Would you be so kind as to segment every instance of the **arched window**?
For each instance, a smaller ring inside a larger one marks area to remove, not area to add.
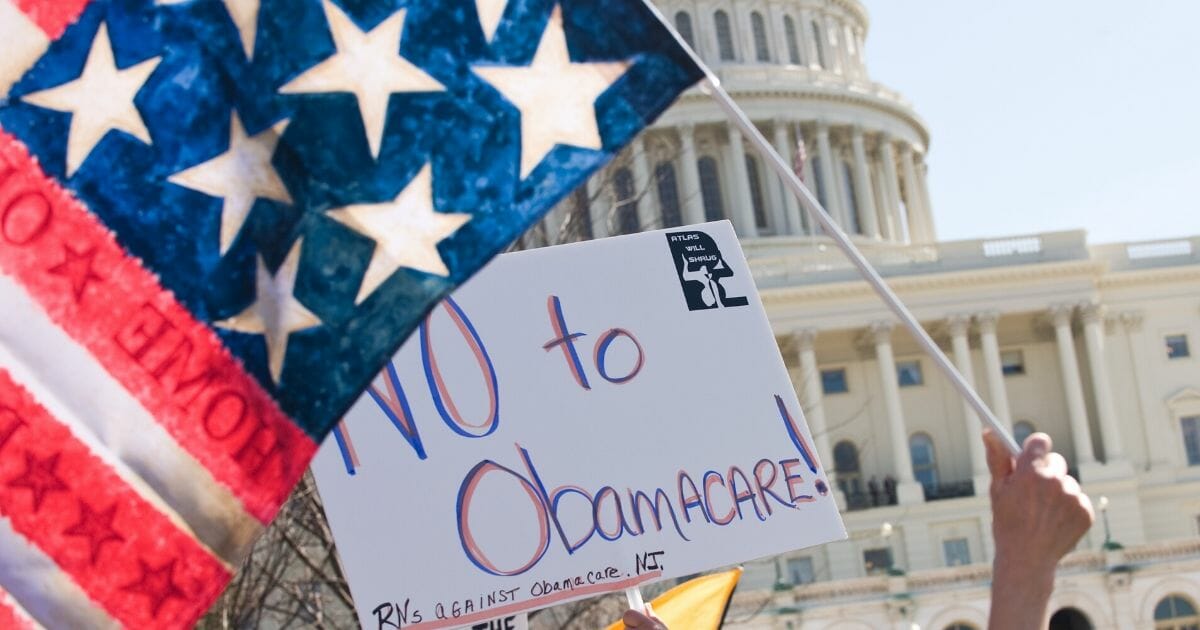
[[[863,234],[862,223],[859,216],[859,205],[857,197],[853,170],[849,162],[841,161],[842,173],[842,196],[847,206],[846,210],[849,218],[850,224],[842,227],[847,231],[854,234]]]
[[[756,59],[760,62],[770,62],[770,56],[765,21],[761,13],[755,11],[751,13],[751,23],[754,40]]]
[[[729,16],[724,10],[717,10],[714,14],[714,20],[718,46],[719,58],[723,61],[732,61],[736,60],[732,29]]]
[[[1093,630],[1093,626],[1089,618],[1077,608],[1063,608],[1054,613],[1049,622],[1049,630]]]
[[[792,64],[801,64],[801,57],[795,23],[791,16],[784,16],[784,26],[787,49],[788,49],[789,62]]]
[[[745,157],[747,174],[756,226],[760,229],[764,229],[768,228],[768,224],[765,206],[762,184],[757,160],[748,154]]]
[[[680,11],[675,14],[674,19],[676,28],[680,35],[689,46],[695,48],[693,24],[690,14],[685,11]]]
[[[816,21],[812,21],[810,25],[812,33],[812,37],[815,56],[817,62],[817,66],[822,69],[827,68],[826,60],[822,36],[822,29]]]
[[[628,168],[621,168],[616,171],[613,178],[613,183],[617,204],[615,213],[616,217],[616,228],[618,234],[631,234],[639,231],[638,208],[638,201],[636,197],[636,191],[632,174]]]
[[[858,452],[856,446],[851,441],[841,441],[836,444],[834,448],[834,456],[835,470],[838,478],[843,478],[847,475],[852,475],[861,474],[859,458]]]
[[[871,496],[864,491],[858,450],[854,443],[847,440],[836,443],[833,450],[834,464],[838,488],[844,493],[849,509],[862,509],[871,507],[872,503]]]
[[[658,197],[662,213],[662,227],[676,227],[682,224],[681,206],[678,191],[675,168],[671,162],[659,162],[655,169]]]
[[[719,173],[715,159],[711,157],[703,157],[698,160],[698,170],[700,179],[702,199],[704,206],[706,220],[711,221],[722,220],[726,218],[724,208]]]
[[[936,457],[933,442],[929,435],[922,433],[916,433],[910,437],[910,449],[914,478],[924,486],[927,494],[936,491],[938,480],[936,465]]]
[[[1019,445],[1023,445],[1026,439],[1031,435],[1036,432],[1036,428],[1031,422],[1022,420],[1014,424],[1013,429],[1013,437]]]
[[[1155,630],[1197,630],[1200,626],[1200,617],[1197,613],[1196,607],[1187,599],[1180,595],[1169,595],[1161,600],[1156,606],[1154,612]]]

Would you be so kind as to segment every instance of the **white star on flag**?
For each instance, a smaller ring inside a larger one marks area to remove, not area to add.
[[[221,216],[220,251],[222,255],[229,250],[245,222],[256,199],[263,198],[291,204],[292,199],[271,162],[278,142],[288,124],[288,120],[281,121],[249,138],[236,111],[231,116],[230,139],[227,151],[207,161],[175,174],[169,178],[169,182],[215,197],[224,199]]]
[[[433,206],[432,177],[430,164],[426,164],[393,201],[384,203],[353,205],[329,211],[328,216],[377,242],[355,303],[360,304],[399,269],[403,267],[445,277],[451,275],[437,249],[439,243],[453,234],[472,217],[468,214],[437,212]]]
[[[507,0],[476,0],[477,13],[486,39],[490,42],[493,38],[498,28],[501,21],[507,5]]]
[[[473,66],[473,70],[496,89],[520,111],[522,140],[520,174],[522,179],[528,176],[556,145],[561,144],[596,150],[603,148],[596,117],[595,101],[628,70],[630,61],[573,63],[570,59],[562,18],[561,7],[556,4],[531,65],[519,67]]]
[[[92,43],[87,59],[81,73],[75,80],[21,97],[22,101],[43,108],[70,113],[71,119],[67,145],[66,176],[72,176],[109,131],[122,130],[148,145],[153,143],[141,116],[134,103],[134,98],[161,61],[161,56],[149,59],[124,69],[117,69],[106,25],[101,23]]]
[[[377,159],[381,149],[389,102],[392,94],[446,91],[441,83],[401,56],[400,49],[406,13],[405,8],[397,11],[369,32],[362,32],[345,13],[329,0],[324,0],[324,9],[337,52],[284,85],[279,91],[284,94],[347,92],[354,94],[359,106],[372,156]]]
[[[275,274],[270,273],[260,254],[257,260],[256,287],[256,299],[250,306],[236,316],[215,323],[216,326],[244,333],[264,335],[267,348],[269,368],[273,381],[279,383],[291,333],[322,325],[322,321],[295,298],[294,292],[299,266],[302,239],[298,239]]]

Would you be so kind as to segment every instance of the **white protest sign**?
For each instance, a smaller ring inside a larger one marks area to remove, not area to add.
[[[501,256],[439,308],[401,350],[316,456],[313,467],[361,621],[368,628],[451,628],[844,538],[844,528],[736,236],[727,221]]]

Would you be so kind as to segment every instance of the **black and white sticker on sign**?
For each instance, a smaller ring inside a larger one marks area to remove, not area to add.
[[[671,232],[666,235],[677,273],[689,310],[694,311],[747,306],[749,302],[747,297],[730,295],[727,287],[721,283],[734,277],[735,273],[722,255],[714,239],[709,235],[700,231]]]

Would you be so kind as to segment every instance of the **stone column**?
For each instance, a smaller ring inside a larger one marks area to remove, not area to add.
[[[852,132],[852,146],[855,162],[854,182],[859,208],[863,223],[863,231],[866,236],[875,239],[879,239],[881,235],[869,168],[866,156],[865,144],[862,129],[856,126]]]
[[[805,9],[801,9],[799,13],[799,19],[797,25],[797,30],[798,42],[800,46],[802,55],[802,63],[810,69],[815,67],[817,63],[817,48],[820,44],[814,38],[811,28],[812,16],[810,12]]]
[[[745,152],[742,133],[736,126],[728,125],[729,146],[727,154],[729,161],[729,171],[733,180],[730,184],[733,195],[733,206],[730,210],[737,233],[741,238],[752,238],[757,236],[757,231],[752,198],[750,194]]]
[[[792,335],[798,349],[801,372],[801,389],[802,401],[818,455],[823,465],[831,487],[837,488],[833,481],[834,461],[823,403],[823,392],[820,372],[815,352],[815,341],[817,334],[816,329],[803,329]]]
[[[634,193],[637,200],[637,211],[639,230],[658,229],[661,225],[661,218],[656,215],[659,204],[655,202],[657,198],[656,191],[651,191],[651,180],[644,139],[639,135],[634,140],[631,146],[631,158],[634,181]]]
[[[844,73],[846,65],[844,62],[846,48],[841,41],[841,35],[838,21],[833,16],[827,16],[825,21],[824,30],[826,42],[829,44],[827,51],[827,61],[831,70]]]
[[[765,196],[765,206],[764,210],[768,221],[768,233],[776,235],[784,235],[788,233],[786,211],[781,180],[769,166],[764,159],[760,159],[759,183]],[[779,125],[772,125],[777,129]]]
[[[999,314],[994,312],[978,314],[976,318],[979,325],[982,348],[985,366],[985,374],[988,385],[991,409],[1004,427],[1011,434],[1013,424],[1010,411],[999,348],[997,333]]]
[[[900,197],[898,176],[896,166],[896,158],[891,137],[885,134],[880,137],[880,159],[882,163],[885,186],[885,191],[889,206],[888,213],[891,218],[894,231],[894,238],[898,241],[903,238],[903,224],[899,208],[899,201]]]
[[[976,496],[985,496],[988,491],[990,480],[985,448],[982,439],[982,430],[980,420],[971,405],[964,400],[963,404],[964,416],[967,427],[967,436],[971,462],[974,487]],[[969,340],[971,317],[967,315],[953,315],[947,319],[947,327],[950,333],[956,367],[971,387],[975,388],[975,380]]]
[[[735,49],[739,53],[737,57],[738,61],[746,63],[763,63],[758,61],[755,46],[755,40],[748,10],[742,10],[741,3],[729,3],[729,11],[732,21]]]
[[[698,11],[692,15],[696,17],[694,30],[696,39],[702,42],[702,56],[712,65],[731,62],[721,58],[719,41],[718,41],[714,11]],[[730,28],[736,28],[731,21]],[[736,48],[734,57],[736,58]]]
[[[813,164],[813,157],[815,153],[812,149],[812,143],[804,139],[805,138],[802,125],[798,124],[795,127],[795,132],[798,142],[803,139],[806,145],[806,153],[807,157],[803,167],[804,181],[811,191],[815,194],[817,181]],[[810,234],[816,233],[818,228],[815,224],[815,220],[810,216],[808,212],[801,208],[801,220],[805,227],[805,233]]]
[[[856,75],[862,78],[867,78],[864,39],[861,29],[854,29],[855,47],[857,52]]]
[[[1147,343],[1144,328],[1144,315],[1140,312],[1126,312],[1119,315],[1119,319],[1125,334],[1127,348],[1131,359],[1131,370],[1141,416],[1141,425],[1144,429],[1147,443],[1147,459],[1152,468],[1168,467],[1175,457],[1173,452],[1176,436],[1167,431],[1170,424],[1170,419],[1162,405],[1154,405],[1154,398],[1144,389],[1147,383],[1149,359],[1145,352],[1152,346]]]
[[[784,14],[779,2],[775,0],[770,0],[768,4],[768,10],[766,18],[770,27],[770,35],[775,39],[772,48],[774,61],[780,64],[790,64],[789,52],[784,24]]]
[[[903,143],[900,150],[900,158],[904,181],[904,195],[909,223],[911,240],[915,243],[924,244],[932,241],[925,219],[925,214],[921,201],[921,195],[917,179],[912,150],[908,143]]]
[[[597,239],[609,236],[609,222],[611,210],[611,198],[602,188],[601,181],[607,176],[602,168],[587,181],[587,192],[590,205],[593,237]]]
[[[694,125],[686,124],[678,128],[681,146],[680,167],[680,177],[682,200],[682,212],[684,221],[687,225],[705,222],[705,213],[698,169],[698,160],[694,140]]]
[[[1081,469],[1095,462],[1093,445],[1087,415],[1081,379],[1079,372],[1071,324],[1074,311],[1072,306],[1060,305],[1050,308],[1050,317],[1055,330],[1061,371],[1075,453],[1076,467]]]
[[[827,210],[831,216],[835,218],[842,229],[848,231],[834,169],[836,159],[830,141],[828,124],[818,123],[816,135],[820,162],[820,174],[821,192]]]
[[[882,239],[890,241],[897,241],[901,240],[895,228],[892,211],[890,205],[886,182],[883,175],[883,169],[881,161],[877,159],[872,159],[871,164],[872,179],[879,225]]]
[[[1088,360],[1105,454],[1105,463],[1110,464],[1124,459],[1122,440],[1118,424],[1117,413],[1105,356],[1104,308],[1098,304],[1086,304],[1081,308],[1081,312],[1088,355]]]
[[[937,236],[936,223],[933,216],[931,200],[928,187],[928,169],[927,164],[921,156],[918,156],[917,173],[920,195],[930,242],[937,242]]]
[[[784,223],[780,224],[778,234],[786,234],[799,235],[803,233],[803,225],[798,201],[790,188],[783,184],[782,178],[775,176],[773,171],[767,169],[770,179],[777,183],[777,187],[781,193]],[[787,124],[782,119],[776,118],[773,122],[773,141],[776,151],[786,160],[794,161],[796,146],[790,144]]]
[[[836,20],[836,26],[840,45],[839,48],[841,54],[843,75],[849,79],[854,77],[856,72],[856,63],[854,57],[851,52],[851,44],[847,37],[847,29],[845,25],[841,20]]]
[[[920,485],[916,483],[909,448],[909,437],[904,417],[900,396],[894,355],[890,337],[893,327],[892,322],[877,322],[871,326],[870,330],[874,343],[889,426],[889,433],[896,476],[898,497],[901,504],[922,502],[923,494]]]
[[[833,169],[835,182],[834,186],[837,191],[841,212],[836,218],[838,223],[849,234],[858,234],[859,230],[855,229],[856,209],[853,204],[853,181],[846,180],[848,174],[844,165],[844,156],[840,147],[834,147]]]

